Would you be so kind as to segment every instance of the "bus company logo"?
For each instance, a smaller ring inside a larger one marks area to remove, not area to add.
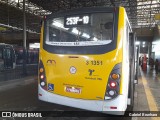
[[[75,74],[77,70],[75,70],[77,69],[73,66],[70,67],[70,72],[71,74]]]
[[[70,87],[66,86],[65,89],[66,92],[75,93],[80,94],[81,93],[81,89],[80,88]]]
[[[89,69],[88,72],[89,72],[89,76],[92,76],[93,72],[95,72],[95,70],[91,69]]]
[[[49,60],[51,59],[47,60],[47,65],[56,65],[56,61],[54,60]]]

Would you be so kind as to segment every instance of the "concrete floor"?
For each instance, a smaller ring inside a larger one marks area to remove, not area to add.
[[[160,111],[160,71],[158,75],[156,75],[155,70],[151,70],[150,71],[149,66],[147,72],[144,72],[144,76],[145,76],[148,83],[148,85],[153,95],[157,105],[158,111]]]
[[[0,82],[0,111],[35,111],[39,110],[44,111],[63,111],[70,110],[68,111],[80,110],[78,109],[77,109],[60,105],[53,104],[39,101],[37,98],[37,81],[36,77],[28,77],[22,79],[6,81]],[[159,112],[160,110],[160,93],[159,95],[160,87],[160,75],[156,76],[155,77],[155,72],[148,69],[147,72],[143,72],[140,68],[139,80],[135,90],[135,100],[134,111],[151,111],[152,107],[153,107],[150,103],[149,99],[150,98],[153,98],[154,103],[155,101],[154,107],[156,110],[156,107]],[[65,119],[71,120],[69,119],[75,120],[79,120],[84,119],[89,120],[87,119],[96,120],[110,120],[108,119],[117,120],[160,120],[160,117],[131,117],[125,117],[121,116],[115,117],[106,115],[105,117],[53,117],[57,120],[67,120]],[[43,120],[52,120],[54,118],[41,118]],[[151,92],[149,98],[147,95],[149,94],[145,92],[149,90],[151,91]],[[14,118],[14,120],[19,120],[23,118],[21,118]],[[0,118],[0,120],[6,120],[6,118]],[[13,118],[7,118],[7,120],[12,120]],[[146,83],[143,83],[145,79]]]
[[[155,69],[151,70],[148,65],[147,71],[142,71],[141,67],[139,71],[139,75],[138,84],[136,85],[135,92],[135,98],[134,111],[149,111],[153,112],[154,111],[158,111],[159,116],[160,114],[160,72],[157,76],[155,73]],[[132,119],[137,120],[160,120],[160,117],[135,117]]]

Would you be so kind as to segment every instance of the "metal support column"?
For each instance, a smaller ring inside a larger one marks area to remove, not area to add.
[[[26,62],[26,56],[27,58],[26,53],[26,20],[25,7],[25,0],[23,0],[23,75],[26,76],[27,75]]]
[[[148,42],[148,56],[149,60],[148,58],[149,62],[150,63],[151,54],[152,50],[152,43],[150,42]]]

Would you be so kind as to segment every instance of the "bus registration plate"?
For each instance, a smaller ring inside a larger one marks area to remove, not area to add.
[[[81,92],[81,88],[72,87],[68,86],[66,86],[65,89],[66,92],[75,93],[80,94]]]

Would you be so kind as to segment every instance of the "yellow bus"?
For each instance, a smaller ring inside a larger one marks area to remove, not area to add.
[[[38,96],[39,100],[83,109],[92,111],[96,111],[104,113],[123,115],[126,110],[127,106],[133,106],[133,102],[134,82],[134,38],[130,24],[128,20],[126,12],[123,7],[108,8],[104,7],[96,7],[94,8],[84,8],[78,9],[55,13],[51,15],[44,17],[44,21],[42,24],[40,40],[39,74],[38,87]]]

